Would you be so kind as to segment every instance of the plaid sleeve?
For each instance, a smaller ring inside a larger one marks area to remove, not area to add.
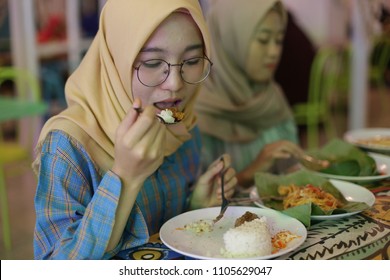
[[[56,145],[54,154],[49,148],[46,152],[43,148],[39,178],[35,200],[36,216],[36,224],[34,236],[34,253],[36,259],[101,259],[106,257],[105,250],[109,241],[114,222],[114,218],[120,194],[121,186],[120,180],[116,175],[109,171],[101,179],[88,164],[82,160],[82,152],[69,142],[65,141],[54,140],[52,135],[45,143],[51,148]],[[100,182],[96,187],[92,186],[95,181]]]

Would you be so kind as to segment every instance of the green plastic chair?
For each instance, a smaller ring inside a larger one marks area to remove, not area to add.
[[[17,125],[16,138],[11,141],[4,141],[1,129],[0,132],[0,193],[1,213],[4,245],[6,250],[10,251],[12,246],[11,239],[11,230],[9,218],[9,213],[7,192],[7,188],[5,180],[5,176],[13,175],[13,172],[7,172],[5,175],[5,166],[9,164],[17,163],[16,166],[19,172],[22,166],[18,162],[26,162],[29,169],[31,165],[31,157],[34,138],[34,134],[37,129],[38,123],[32,119],[34,125],[28,125],[28,133],[23,132],[23,137],[27,136],[27,141],[19,139],[21,135],[20,131],[21,121],[16,121]],[[4,82],[9,81],[13,83],[16,94],[14,98],[33,101],[41,101],[41,91],[39,81],[32,75],[29,72],[11,67],[0,67],[0,86],[4,84]],[[23,126],[24,130],[27,126]]]
[[[372,51],[370,57],[371,58],[369,70],[369,78],[372,85],[376,86],[380,92],[380,94],[383,98],[382,109],[387,109],[385,103],[386,105],[386,95],[389,90],[388,89],[386,83],[385,77],[385,73],[389,64],[390,60],[390,37],[382,36],[375,39],[374,42]]]
[[[347,87],[348,81],[346,80],[348,76],[349,52],[347,48],[331,47],[322,47],[317,52],[311,68],[309,89],[307,102],[296,104],[292,107],[295,119],[297,124],[305,126],[307,130],[307,149],[314,149],[321,146],[320,135],[320,127],[323,125],[326,137],[330,139],[336,136],[336,128],[332,121],[331,109],[333,100],[337,100],[338,96],[334,96],[336,92],[347,91]]]

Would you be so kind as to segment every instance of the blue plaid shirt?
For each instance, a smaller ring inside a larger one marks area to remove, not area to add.
[[[192,139],[183,144],[175,153],[165,159],[160,168],[146,180],[138,195],[120,242],[116,248],[109,252],[105,252],[113,228],[115,215],[122,186],[119,178],[110,171],[102,173],[92,160],[82,145],[70,136],[61,131],[52,131],[45,140],[41,152],[41,164],[35,201],[36,219],[34,238],[34,254],[36,259],[108,259],[114,256],[120,251],[146,243],[151,235],[158,232],[163,223],[169,219],[187,210],[190,188],[196,179],[200,166],[200,140],[199,131],[196,127],[192,132]]]

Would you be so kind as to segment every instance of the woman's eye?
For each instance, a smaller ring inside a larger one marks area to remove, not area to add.
[[[142,67],[153,68],[158,68],[162,66],[165,62],[164,61],[155,59],[156,60],[150,60],[144,61],[141,63]]]
[[[269,39],[267,38],[268,39],[262,38],[257,38],[257,41],[261,44],[265,45],[269,43]]]
[[[203,58],[191,58],[193,59],[189,59],[185,61],[185,65],[186,64],[190,66],[199,64],[202,59]]]

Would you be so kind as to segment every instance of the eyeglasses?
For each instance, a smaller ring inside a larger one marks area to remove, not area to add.
[[[213,63],[206,57],[196,57],[185,60],[181,63],[177,64],[171,64],[164,60],[160,59],[154,59],[142,61],[140,65],[134,68],[137,72],[137,76],[140,82],[144,85],[148,87],[154,87],[164,83],[167,79],[170,73],[171,67],[174,66],[180,67],[180,73],[181,77],[186,83],[191,84],[196,84],[200,83],[206,79],[210,73],[211,67]]]

